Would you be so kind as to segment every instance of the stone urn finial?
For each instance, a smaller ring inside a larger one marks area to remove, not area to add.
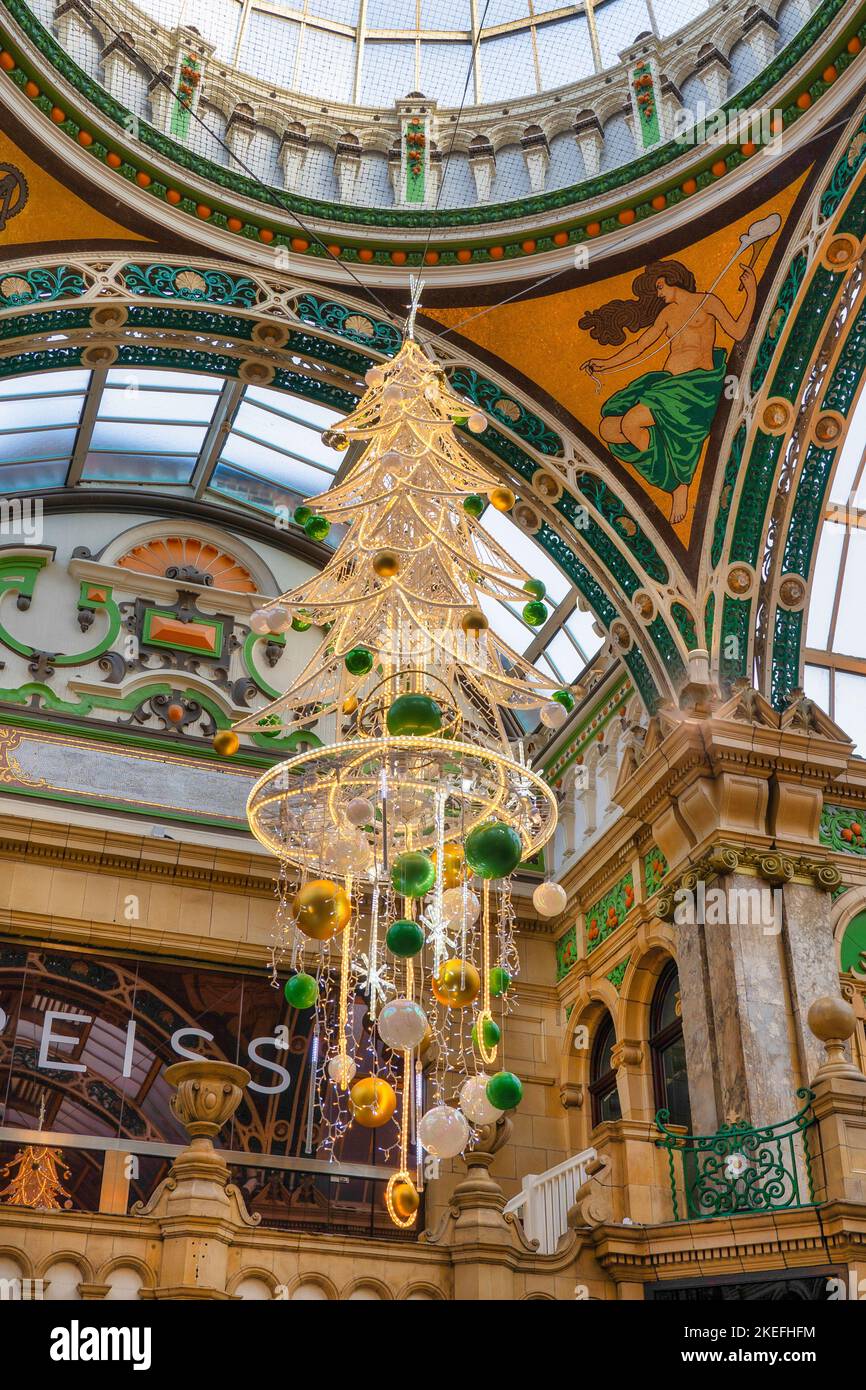
[[[833,1076],[847,1076],[862,1077],[859,1069],[846,1057],[845,1044],[855,1031],[856,1017],[852,1006],[840,996],[820,996],[813,1002],[808,1011],[807,1019],[809,1027],[814,1036],[824,1043],[827,1059],[818,1070],[815,1079]]]
[[[236,1110],[242,1098],[243,1088],[250,1082],[250,1073],[243,1067],[202,1057],[174,1064],[165,1070],[165,1078],[177,1091],[170,1099],[171,1111],[185,1127],[191,1139],[190,1149],[202,1151],[213,1150],[213,1139]]]

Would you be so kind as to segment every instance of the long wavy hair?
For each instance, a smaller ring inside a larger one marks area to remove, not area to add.
[[[696,289],[695,276],[686,266],[674,260],[652,262],[632,281],[632,292],[636,298],[629,300],[615,299],[595,310],[586,312],[579,321],[579,327],[588,331],[593,339],[602,345],[618,346],[625,341],[626,332],[635,332],[647,327],[654,322],[665,305],[656,290],[657,281],[662,278],[667,284],[694,293]]]

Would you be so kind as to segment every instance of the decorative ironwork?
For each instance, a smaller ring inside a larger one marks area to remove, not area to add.
[[[169,299],[179,299],[246,308],[252,307],[259,295],[254,281],[244,276],[233,277],[224,272],[180,266],[128,264],[123,271],[124,284],[130,293]]]
[[[305,294],[296,302],[295,311],[300,319],[315,327],[392,356],[399,350],[402,340],[399,330],[392,324],[369,316],[335,301],[323,301],[311,294]]]
[[[668,1129],[669,1111],[661,1109],[654,1119],[662,1137],[655,1141],[657,1147],[667,1149],[674,1220],[710,1219],[738,1214],[802,1208],[816,1205],[807,1130],[816,1122],[811,1108],[815,1093],[802,1087],[796,1093],[803,1106],[792,1118],[760,1128],[744,1122],[730,1123],[712,1135],[687,1135]],[[673,1154],[680,1154],[681,1163],[679,1175]]]
[[[471,368],[462,367],[448,372],[449,385],[459,395],[466,396],[483,411],[492,415],[521,439],[545,455],[562,457],[564,451],[563,442],[560,436],[538,416],[510,397],[506,397],[500,387]]]

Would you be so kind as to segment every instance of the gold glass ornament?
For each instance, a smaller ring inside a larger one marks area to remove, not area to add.
[[[394,1210],[398,1218],[402,1221],[407,1221],[417,1213],[420,1205],[420,1200],[418,1192],[411,1180],[407,1178],[401,1178],[395,1183],[391,1195]]]
[[[342,704],[342,712],[347,715],[351,715],[358,707],[359,701],[355,695],[349,695],[344,700]]]
[[[360,1079],[352,1085],[349,1095],[350,1107],[355,1121],[362,1126],[368,1128],[378,1128],[387,1123],[394,1113],[397,1103],[397,1096],[392,1086],[382,1079],[369,1076]]]
[[[238,751],[239,745],[239,739],[237,734],[232,730],[221,730],[213,737],[213,746],[216,752],[222,756],[232,756]]]
[[[374,555],[372,562],[373,569],[377,576],[384,579],[395,577],[400,572],[401,566],[400,556],[393,550],[381,550]]]
[[[491,489],[488,495],[491,505],[497,510],[501,512],[509,512],[514,506],[516,501],[516,497],[514,493],[509,487],[502,486]]]
[[[467,877],[467,870],[465,862],[465,855],[462,845],[451,843],[443,846],[443,885],[445,890],[459,887]],[[433,863],[437,864],[437,852],[433,852]]]
[[[481,610],[476,608],[468,610],[463,616],[461,620],[461,628],[466,633],[475,633],[483,631],[489,628],[489,622],[486,616]]]
[[[317,940],[326,940],[346,928],[351,916],[351,903],[344,889],[331,880],[317,879],[309,882],[302,887],[293,899],[293,913],[299,929],[306,935]]]
[[[432,981],[432,990],[439,1003],[450,1008],[464,1007],[474,1001],[480,992],[481,984],[479,972],[471,962],[455,957],[442,963]]]

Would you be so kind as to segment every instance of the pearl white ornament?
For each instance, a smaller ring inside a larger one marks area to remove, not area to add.
[[[564,725],[568,717],[568,712],[563,705],[556,701],[548,701],[542,706],[540,712],[541,723],[552,730],[559,729]]]
[[[360,827],[374,822],[375,810],[372,802],[363,797],[355,797],[347,803],[345,810],[346,819],[352,826]]]
[[[263,609],[255,609],[250,617],[250,626],[254,633],[258,635],[266,635],[271,631],[269,613]]]
[[[377,1026],[380,1038],[388,1047],[401,1050],[410,1049],[418,1045],[425,1035],[428,1025],[426,1016],[419,1004],[406,998],[397,998],[386,1003],[379,1013]]]
[[[348,1056],[344,1058],[338,1053],[327,1061],[327,1072],[330,1079],[334,1084],[344,1089],[348,1087],[357,1072],[357,1064],[354,1059]]]
[[[470,1132],[468,1121],[460,1111],[451,1106],[443,1104],[434,1107],[427,1111],[418,1124],[418,1140],[426,1151],[438,1158],[452,1158],[462,1153],[469,1140]]]
[[[491,1105],[486,1093],[487,1082],[491,1079],[484,1073],[466,1079],[459,1093],[460,1109],[470,1122],[480,1125],[494,1123],[504,1112]]]
[[[538,885],[533,892],[533,904],[537,912],[543,917],[554,917],[563,911],[567,904],[567,894],[560,884],[552,881],[547,881]]]
[[[384,388],[383,395],[383,400],[389,403],[395,403],[403,400],[403,389],[397,382],[391,382]]]
[[[291,624],[291,616],[287,610],[281,606],[276,606],[267,610],[268,619],[270,632],[277,634],[286,632]]]
[[[483,412],[477,411],[473,411],[469,416],[467,422],[469,430],[476,434],[483,433],[487,426],[487,419]]]
[[[481,904],[477,895],[462,886],[458,886],[444,891],[442,899],[443,914],[447,925],[452,926],[463,925],[464,919],[467,926],[471,925],[480,917]]]
[[[375,365],[368,369],[365,375],[365,381],[368,386],[373,387],[377,387],[382,384],[384,377],[384,372],[381,366]]]

